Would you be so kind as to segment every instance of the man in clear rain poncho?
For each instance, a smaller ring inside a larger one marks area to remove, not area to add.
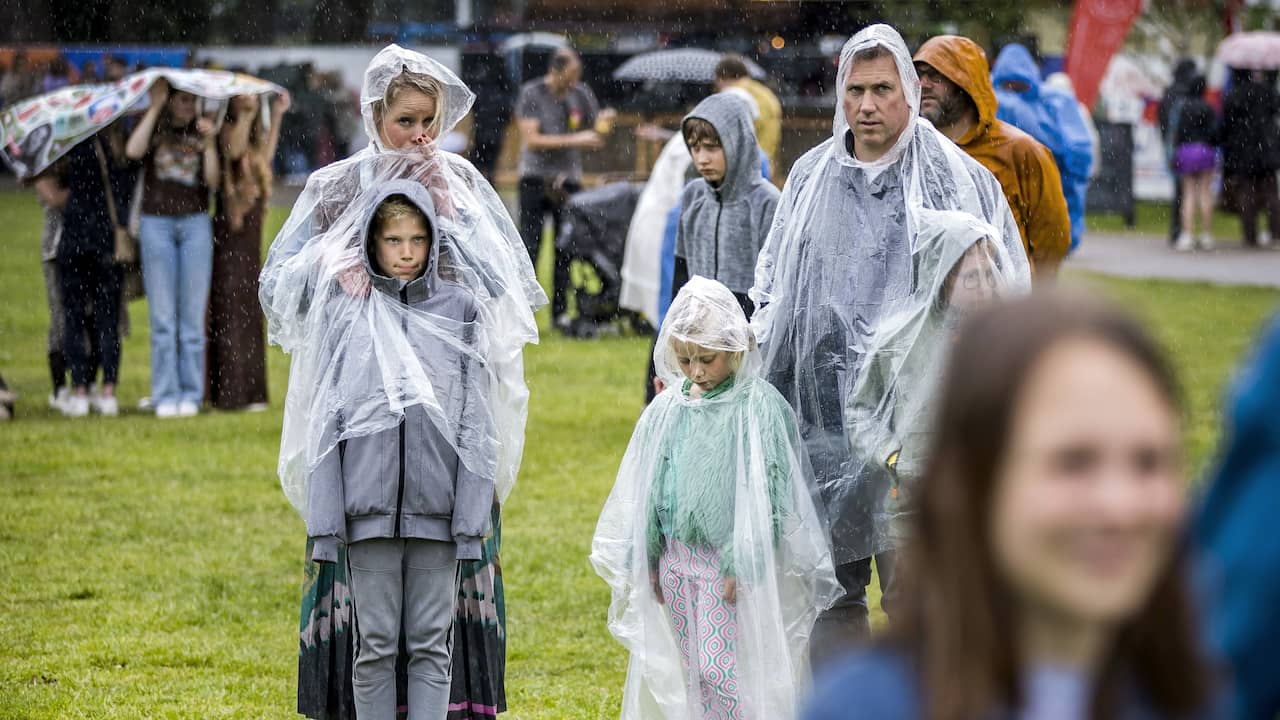
[[[666,388],[648,406],[638,422],[593,537],[591,562],[612,589],[609,629],[631,652],[621,714],[625,720],[780,719],[794,717],[808,677],[807,644],[816,615],[839,595],[825,529],[790,407],[760,375],[760,360],[744,313],[728,287],[696,275],[677,295],[665,319],[654,352],[655,367]]]
[[[830,523],[833,557],[846,595],[821,617],[814,632],[813,655],[817,661],[869,635],[865,587],[871,580],[871,558],[894,547],[888,520],[882,508],[893,481],[887,471],[855,449],[852,437],[865,429],[846,426],[845,403],[859,376],[881,319],[909,305],[917,288],[931,282],[913,247],[923,209],[964,211],[991,225],[1008,258],[1007,272],[1015,289],[1029,288],[1030,271],[1018,230],[997,179],[918,115],[921,86],[901,35],[888,25],[873,25],[856,34],[842,49],[833,136],[797,160],[787,180],[769,237],[759,259],[751,296],[758,308],[751,323],[761,344],[765,375],[794,408]],[[891,562],[881,562],[882,588],[889,579]]]

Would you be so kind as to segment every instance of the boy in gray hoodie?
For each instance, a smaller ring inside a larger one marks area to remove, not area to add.
[[[731,290],[750,319],[755,308],[746,295],[753,283],[757,256],[771,227],[779,196],[777,188],[761,176],[761,156],[754,129],[751,108],[741,99],[725,92],[705,98],[683,120],[682,133],[692,156],[695,168],[702,177],[688,182],[681,195],[681,213],[676,242],[676,257],[672,288],[673,299],[691,275],[699,275],[719,281]]]
[[[450,695],[450,641],[459,560],[480,559],[494,495],[494,460],[497,448],[488,407],[488,375],[479,350],[479,303],[471,291],[453,279],[464,269],[453,266],[459,254],[440,231],[429,192],[419,182],[395,180],[369,197],[362,256],[369,286],[365,295],[336,289],[327,300],[331,395],[344,399],[327,412],[318,445],[333,448],[321,456],[308,476],[306,522],[315,561],[339,561],[339,544],[345,542],[359,641],[353,672],[353,694],[358,718],[394,718],[396,703],[395,671],[399,640],[403,631],[408,658],[409,718],[444,718]],[[371,408],[382,412],[391,397],[405,405],[398,425],[361,434],[351,431],[367,421]],[[412,370],[385,378],[387,365],[377,358],[387,352],[415,355],[398,365]],[[430,382],[431,396],[422,400],[410,391],[417,370]]]

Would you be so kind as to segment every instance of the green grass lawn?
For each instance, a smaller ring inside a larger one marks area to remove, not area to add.
[[[1090,213],[1087,218],[1087,231],[1111,234],[1120,234],[1133,233],[1163,236],[1167,236],[1170,225],[1170,205],[1166,203],[1138,201],[1135,210],[1135,225],[1131,228],[1126,226],[1122,217],[1117,214],[1098,214]],[[1220,211],[1215,211],[1212,222],[1213,237],[1221,243],[1229,245],[1240,244],[1241,230],[1239,216]]]
[[[44,336],[47,322],[37,248],[41,215],[30,195],[0,194],[0,251],[11,260],[0,267],[0,373],[20,394],[17,419],[0,430],[0,718],[292,718],[294,705],[298,612],[305,529],[278,489],[275,466],[288,359],[273,350],[270,357],[271,412],[258,414],[207,413],[189,420],[159,421],[131,409],[148,390],[146,311],[141,301],[130,308],[134,334],[126,341],[119,393],[126,413],[118,419],[67,420],[48,410]],[[640,408],[647,339],[620,337],[582,343],[549,337],[527,353],[527,375],[532,395],[525,464],[505,512],[503,560],[509,618],[508,694],[512,718],[614,718],[620,697],[626,658],[605,627],[608,593],[587,562],[591,532]],[[1188,451],[1190,467],[1203,468],[1216,441],[1223,387],[1266,315],[1280,303],[1280,292],[1171,283],[1122,281],[1072,274],[1069,283],[1090,283],[1149,320],[1174,356],[1189,396]]]

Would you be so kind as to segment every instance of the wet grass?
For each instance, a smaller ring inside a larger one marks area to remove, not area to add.
[[[279,491],[274,472],[288,359],[273,350],[270,356],[271,411],[258,414],[206,413],[194,419],[162,422],[130,409],[148,391],[146,305],[132,305],[133,334],[126,342],[120,390],[124,415],[117,419],[66,420],[44,407],[48,384],[44,353],[46,314],[38,260],[39,210],[30,195],[0,193],[0,251],[7,260],[0,268],[0,373],[20,394],[17,420],[0,426],[0,655],[0,718],[291,718],[294,705],[298,612],[304,528]],[[605,628],[607,592],[587,563],[590,535],[639,410],[647,339],[611,338],[582,343],[549,336],[526,356],[532,398],[525,465],[505,513],[503,562],[508,594],[510,652],[508,686],[512,718],[611,718],[616,716],[626,659]],[[1211,454],[1219,428],[1218,408],[1224,385],[1265,315],[1280,302],[1280,293],[1174,283],[1109,280],[1073,273],[1068,282],[1089,282],[1148,319],[1172,352],[1188,392],[1188,446],[1192,467],[1200,468]]]

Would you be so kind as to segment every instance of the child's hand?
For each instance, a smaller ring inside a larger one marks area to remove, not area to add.
[[[338,271],[335,276],[339,284],[346,294],[354,298],[362,299],[369,295],[370,285],[368,275],[360,265],[353,265]]]
[[[662,585],[660,581],[659,574],[656,570],[651,570],[649,574],[652,589],[659,604],[664,604],[665,602]]]
[[[723,596],[724,601],[732,605],[736,604],[737,596],[737,583],[735,577],[726,577],[724,581],[725,585]]]

